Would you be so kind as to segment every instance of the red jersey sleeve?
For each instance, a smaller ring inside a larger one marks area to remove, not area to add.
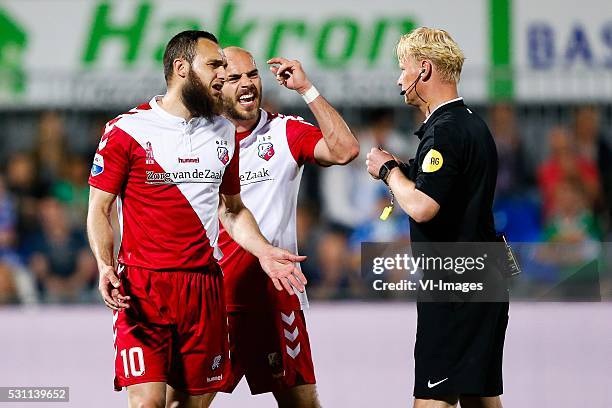
[[[127,178],[129,170],[130,154],[129,155],[131,137],[121,129],[114,127],[103,135],[95,155],[89,178],[89,185],[104,191],[117,195],[119,194]]]
[[[235,150],[233,155],[229,163],[226,167],[223,176],[222,182],[220,188],[220,193],[228,195],[234,195],[240,193],[239,165],[239,152],[240,146],[238,141],[236,138]]]
[[[286,132],[288,144],[291,152],[298,165],[302,165],[305,163],[315,163],[314,150],[317,143],[323,136],[319,128],[303,120],[289,119],[286,126]]]

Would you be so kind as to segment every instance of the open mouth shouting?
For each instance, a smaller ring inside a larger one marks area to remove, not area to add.
[[[221,82],[216,82],[212,84],[211,88],[216,91],[216,93],[220,94],[222,90],[223,86],[223,83]]]
[[[247,90],[239,95],[238,100],[239,105],[247,109],[250,109],[256,107],[257,101],[257,92],[254,90]]]

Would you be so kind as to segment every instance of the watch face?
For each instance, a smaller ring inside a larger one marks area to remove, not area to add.
[[[386,164],[383,164],[379,171],[379,177],[381,180],[385,180],[386,177],[389,171],[389,170]]]
[[[383,164],[379,171],[379,178],[385,182],[386,183],[388,183],[386,179],[389,173],[393,168],[398,167],[398,166],[397,162],[393,160],[389,160],[389,161]]]

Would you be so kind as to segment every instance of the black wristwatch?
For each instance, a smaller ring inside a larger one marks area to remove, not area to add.
[[[386,184],[388,184],[387,179],[392,169],[399,166],[399,164],[394,160],[389,160],[383,164],[379,170],[379,173],[378,178],[382,180]]]

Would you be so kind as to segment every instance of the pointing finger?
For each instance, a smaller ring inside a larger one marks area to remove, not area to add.
[[[286,59],[281,57],[273,57],[267,61],[267,64],[284,64],[288,62],[290,62]]]
[[[283,63],[278,69],[277,74],[276,72],[277,77],[279,76],[284,77],[288,77],[290,73],[291,72],[287,72],[292,66],[288,63]]]

